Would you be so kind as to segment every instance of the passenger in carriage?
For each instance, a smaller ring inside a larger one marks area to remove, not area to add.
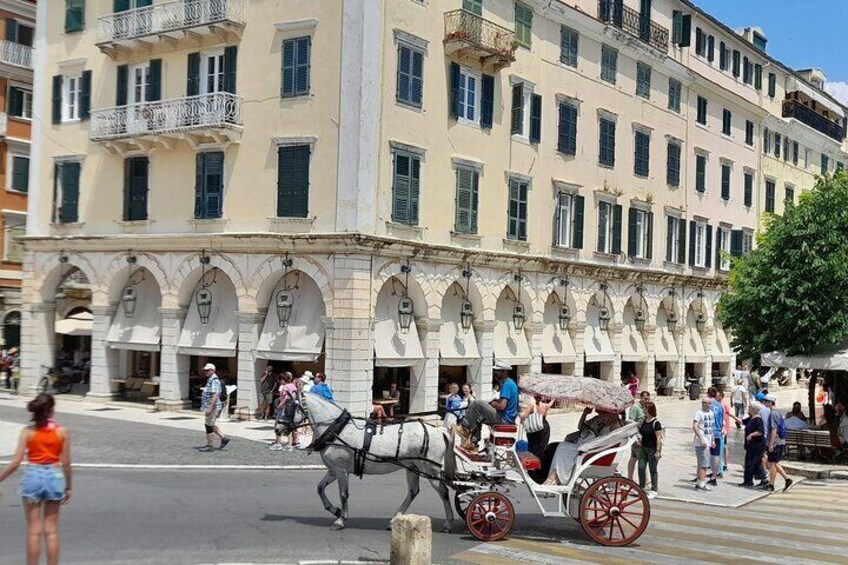
[[[589,441],[609,434],[623,425],[622,420],[623,414],[599,411],[596,416],[587,420],[588,415],[592,412],[593,408],[587,406],[584,410],[579,422],[577,431],[567,435],[563,442],[549,445],[542,457],[543,463],[550,457],[550,452],[553,452],[550,468],[545,485],[566,484],[570,477],[580,446]]]
[[[494,368],[494,379],[499,383],[500,397],[487,402],[474,400],[470,403],[462,421],[453,425],[453,429],[463,440],[460,447],[467,452],[477,452],[477,443],[473,438],[479,437],[477,433],[483,423],[490,425],[515,424],[518,413],[519,401],[518,385],[509,377],[510,365],[498,362]]]

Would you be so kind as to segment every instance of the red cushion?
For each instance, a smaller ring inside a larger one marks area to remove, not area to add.
[[[612,466],[616,457],[617,453],[610,453],[603,456],[592,463],[593,466],[603,466],[607,467]],[[592,457],[598,454],[596,453],[589,453],[584,456],[583,460],[584,462],[588,461]]]
[[[541,460],[530,452],[522,452],[518,454],[518,455],[521,462],[525,470],[531,471],[534,470],[540,470],[542,465],[541,464]]]
[[[501,425],[495,425],[490,427],[494,430],[493,431],[505,433],[517,433],[518,429],[517,425],[507,425],[503,424]]]

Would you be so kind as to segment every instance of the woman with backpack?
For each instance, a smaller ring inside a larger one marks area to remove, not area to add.
[[[646,468],[650,470],[651,478],[651,488],[647,493],[648,498],[652,499],[656,497],[658,492],[658,463],[662,456],[663,440],[663,430],[662,425],[657,419],[656,405],[650,401],[645,404],[645,418],[639,428],[640,436],[639,440],[638,467],[639,485],[644,490],[646,483]]]
[[[299,404],[298,395],[298,389],[292,374],[289,372],[284,372],[282,378],[282,385],[279,390],[277,421],[275,428],[276,442],[269,448],[274,451],[292,451],[297,443],[297,429],[295,424],[295,420]],[[284,446],[282,440],[284,436],[289,438],[288,444]]]

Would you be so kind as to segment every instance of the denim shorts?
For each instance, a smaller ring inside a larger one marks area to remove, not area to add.
[[[34,503],[45,501],[60,501],[65,498],[66,482],[62,468],[57,465],[46,465],[30,464],[25,469],[20,489],[20,494],[27,502]]]
[[[709,448],[702,447],[700,446],[696,446],[695,449],[697,463],[699,467],[704,468],[710,468],[711,466]]]

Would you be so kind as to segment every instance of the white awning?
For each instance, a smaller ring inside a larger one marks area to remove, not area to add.
[[[674,336],[669,330],[667,326],[657,326],[654,332],[655,361],[679,361],[679,355]]]
[[[54,333],[71,336],[91,336],[93,329],[93,315],[89,312],[80,312],[62,320],[55,322],[54,327]]]
[[[815,353],[807,355],[788,356],[783,352],[775,351],[762,354],[761,361],[763,365],[773,367],[804,368],[819,370],[848,371],[848,337],[844,337],[841,342],[824,346]]]
[[[684,332],[683,345],[683,355],[686,362],[706,362],[707,358],[702,339],[700,334],[696,328],[687,325]]]
[[[123,307],[119,305],[112,321],[106,340],[109,347],[113,349],[140,351],[159,351],[161,335],[161,314],[159,310],[161,303],[161,294],[155,281],[152,277],[146,277],[135,286],[136,294],[135,310],[132,317],[127,317]]]
[[[606,331],[601,330],[598,326],[587,325],[584,330],[584,349],[586,362],[610,362],[614,361],[615,353]]]
[[[212,302],[211,313],[206,324],[201,323],[199,312],[193,295],[191,303],[187,307],[187,314],[178,343],[178,350],[180,354],[224,357],[235,357],[238,338],[238,320],[237,316],[238,302],[234,287],[227,277],[220,277],[217,281],[208,288],[212,294]]]
[[[480,358],[475,334],[473,328],[465,332],[458,321],[444,321],[439,329],[440,351],[440,364],[448,366],[467,366],[476,363]]]
[[[544,326],[542,334],[542,358],[545,363],[575,363],[577,356],[569,332],[559,330],[557,325],[548,323]]]
[[[287,361],[314,362],[321,354],[325,337],[325,328],[321,319],[325,311],[323,301],[318,288],[309,281],[301,281],[297,287],[288,291],[292,298],[292,310],[288,325],[284,327],[280,326],[276,305],[276,294],[284,287],[280,286],[273,291],[255,356],[260,359]]]
[[[623,361],[647,362],[649,357],[646,345],[642,335],[633,324],[625,324],[622,330],[621,341],[621,356]]]
[[[389,318],[376,321],[374,332],[375,366],[384,367],[409,367],[423,361],[424,356],[422,350],[416,325],[413,321],[407,334],[401,333],[399,322],[393,318]]]
[[[495,325],[494,338],[494,356],[496,360],[502,361],[514,365],[530,365],[532,358],[524,330],[515,330],[512,321],[497,320]]]
[[[711,354],[713,362],[733,362],[733,352],[730,346],[726,335],[723,329],[715,326],[713,334],[712,349]]]

